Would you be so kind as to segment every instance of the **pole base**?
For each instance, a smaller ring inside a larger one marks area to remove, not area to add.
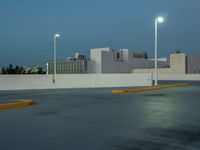
[[[55,79],[53,79],[52,82],[55,83]]]

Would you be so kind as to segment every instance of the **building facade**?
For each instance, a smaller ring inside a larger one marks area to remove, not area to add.
[[[154,66],[154,61],[149,59],[148,58],[147,53],[143,52],[140,52],[132,51],[128,49],[122,49],[104,48],[96,48],[90,50],[90,60],[88,63],[88,73],[114,73],[131,73],[133,69],[146,68],[153,68]],[[165,61],[161,60],[163,61],[158,61],[158,66],[161,67],[165,67],[169,66],[169,62],[167,60]]]
[[[59,74],[83,74],[87,73],[87,63],[86,56],[78,53],[77,54],[76,52],[75,57],[68,57],[67,60],[59,61],[56,62],[56,73]],[[47,63],[47,74],[53,74],[54,72],[54,63],[55,62],[51,61]]]
[[[86,56],[78,53],[76,53],[74,57],[68,57],[67,60],[57,61],[56,66],[56,74],[78,74],[87,73],[91,74],[122,73],[154,73],[154,63],[155,65],[154,59],[148,59],[148,56],[146,52],[139,52],[127,49],[102,48],[95,48],[90,50],[90,59],[86,59]],[[196,56],[188,54],[182,53],[174,53],[176,54],[171,54],[169,58],[158,58],[158,73],[165,74],[195,74],[200,73],[200,56]],[[53,61],[47,64],[47,74],[52,74],[54,71],[54,65]]]
[[[87,73],[87,62],[83,60],[73,60],[69,61],[65,60],[67,61],[57,61],[56,64],[56,73],[59,74],[83,74]],[[52,61],[48,63],[48,74],[53,74],[54,72],[54,62]]]
[[[193,55],[184,53],[177,53],[173,54],[170,54],[170,63],[169,67],[165,68],[158,68],[158,73],[161,74],[200,74],[200,56]],[[133,68],[132,73],[154,73],[154,69],[152,68],[140,68],[138,69],[134,69]]]

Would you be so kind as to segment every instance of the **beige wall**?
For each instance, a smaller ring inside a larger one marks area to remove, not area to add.
[[[200,81],[200,75],[198,74],[161,74],[159,75],[158,76],[158,80],[167,81]]]
[[[156,69],[150,68],[152,69],[136,69],[132,70],[132,73],[137,73],[135,74],[140,73],[148,73],[146,72],[154,74],[155,70]],[[161,68],[159,69],[158,70],[158,74],[169,74],[173,73],[171,69],[169,68]]]
[[[56,82],[52,84],[52,75],[0,75],[0,90],[18,90],[39,89],[59,89],[61,88],[65,89],[70,88],[90,88],[121,87],[143,86],[151,86],[152,84],[152,75],[150,74],[62,74],[64,75],[58,74],[60,75],[56,75]]]
[[[186,54],[184,53],[179,53],[175,54],[171,54],[170,57],[170,66],[171,72],[175,73],[184,74],[186,73]]]

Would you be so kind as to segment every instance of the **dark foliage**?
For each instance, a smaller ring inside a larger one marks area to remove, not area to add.
[[[2,67],[1,72],[1,74],[44,74],[47,72],[45,71],[40,67],[30,68],[24,68],[26,67],[16,65],[15,67],[11,64],[10,63],[8,67]]]

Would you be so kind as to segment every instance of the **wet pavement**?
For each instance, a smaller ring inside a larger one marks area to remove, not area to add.
[[[0,110],[0,149],[5,150],[59,150],[200,150],[200,82],[190,82],[191,86],[148,92],[133,94],[112,94],[110,89],[101,89],[47,90],[21,91],[0,91],[0,102],[20,100],[21,99],[32,99],[37,105],[24,108],[5,110]]]

